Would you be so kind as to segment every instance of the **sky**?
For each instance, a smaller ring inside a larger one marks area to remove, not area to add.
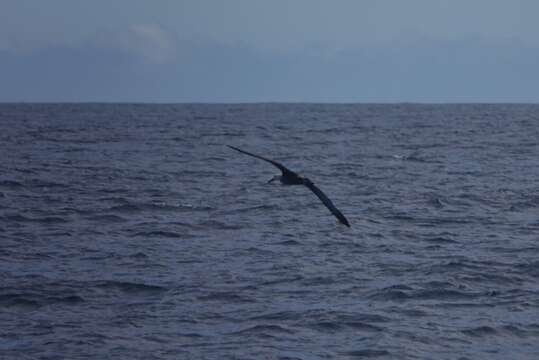
[[[239,0],[100,0],[85,1],[63,0],[0,0],[0,102],[378,102],[539,102],[539,1],[533,0]]]

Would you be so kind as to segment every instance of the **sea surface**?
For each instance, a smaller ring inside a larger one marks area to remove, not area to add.
[[[231,105],[57,104],[1,104],[0,109],[0,359],[490,359],[539,359],[539,105],[415,105],[235,104]],[[341,225],[308,188],[266,183],[278,170],[270,164],[232,150],[228,144],[274,159],[313,180],[348,218],[352,228]]]

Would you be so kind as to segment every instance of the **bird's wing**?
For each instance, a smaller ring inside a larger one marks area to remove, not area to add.
[[[316,186],[310,180],[305,178],[304,181],[304,185],[308,187],[323,203],[340,222],[349,227],[351,226],[348,221],[344,215],[339,211],[328,197]]]
[[[280,169],[283,174],[289,174],[297,176],[298,175],[294,172],[290,170],[281,164],[273,160],[268,159],[258,155],[253,154],[230,145],[226,145],[229,147],[235,150],[250,156],[263,160],[272,164],[278,168]]]

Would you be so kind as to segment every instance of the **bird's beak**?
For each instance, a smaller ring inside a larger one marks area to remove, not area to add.
[[[275,180],[275,178],[271,178],[267,183],[269,184],[270,183]]]

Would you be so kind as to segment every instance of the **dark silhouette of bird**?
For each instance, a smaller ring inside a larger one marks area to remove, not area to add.
[[[322,202],[339,221],[346,226],[351,227],[345,216],[338,210],[332,202],[312,181],[305,177],[303,177],[285,167],[285,166],[273,160],[245,151],[233,146],[227,145],[229,147],[239,152],[265,161],[270,163],[276,167],[281,171],[282,175],[277,175],[268,181],[268,184],[275,180],[279,180],[284,185],[303,185],[310,189]]]

